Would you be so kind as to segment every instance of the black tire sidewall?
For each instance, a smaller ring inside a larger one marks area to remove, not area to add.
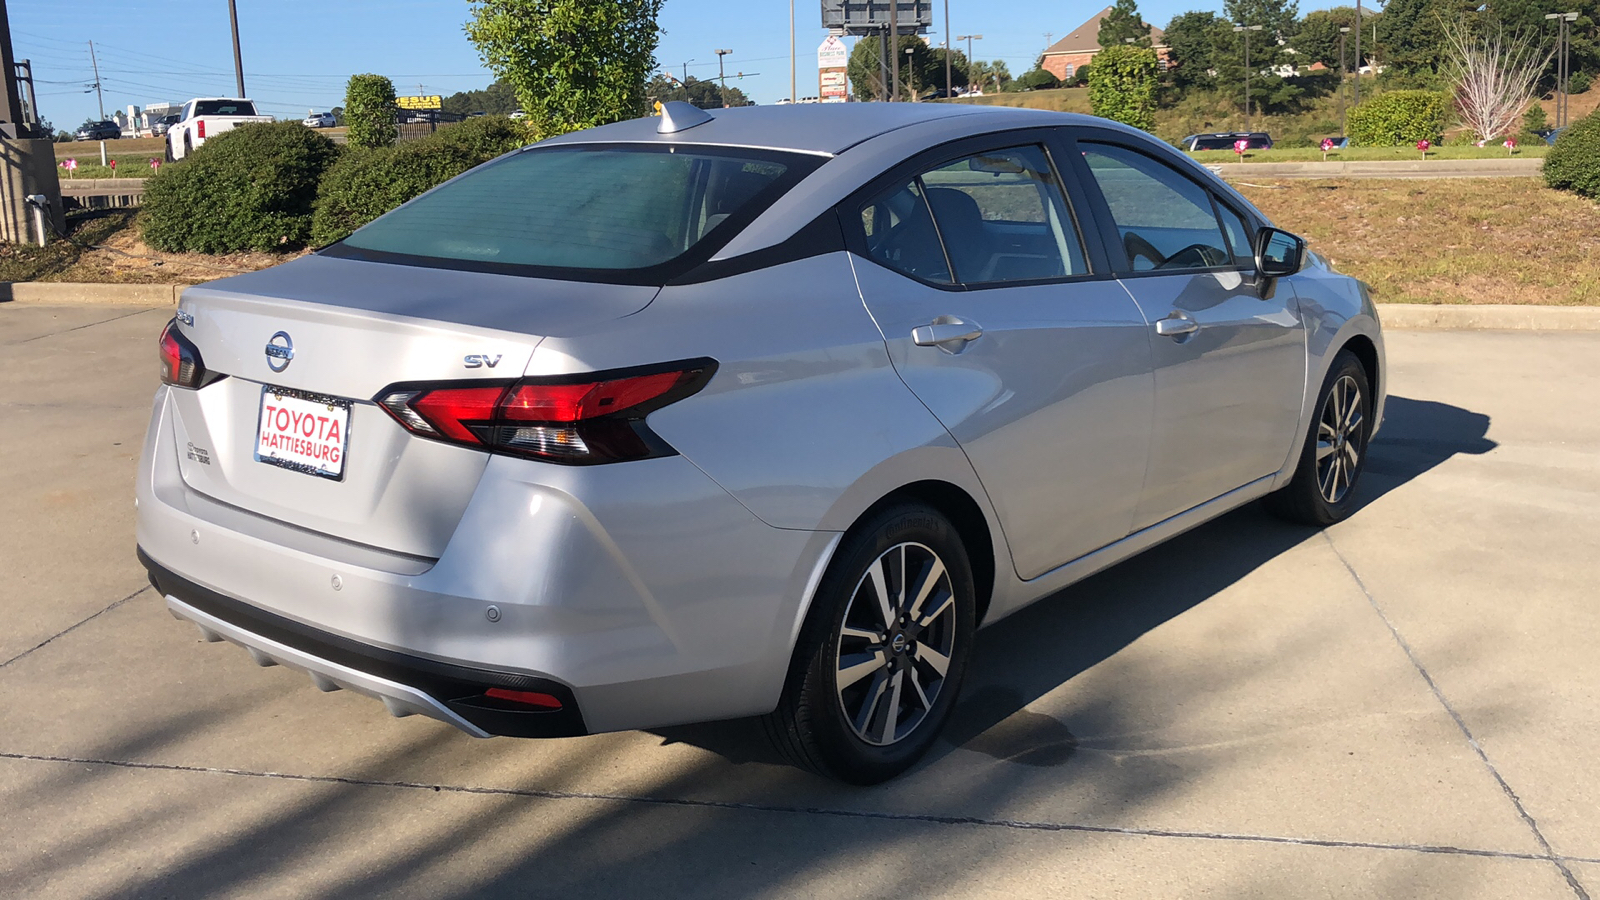
[[[1313,409],[1298,469],[1289,489],[1301,495],[1296,498],[1311,515],[1316,524],[1327,525],[1342,521],[1355,510],[1354,498],[1366,465],[1372,427],[1373,396],[1365,368],[1354,354],[1343,349],[1336,357],[1320,389]],[[1318,479],[1316,453],[1317,435],[1323,412],[1334,385],[1345,376],[1353,377],[1359,389],[1362,420],[1360,435],[1359,462],[1348,489],[1337,503],[1330,502],[1322,495]]]
[[[807,625],[807,643],[811,650],[802,675],[800,702],[808,704],[809,744],[833,776],[852,783],[874,784],[891,778],[913,765],[936,740],[955,703],[969,663],[975,632],[975,588],[969,560],[953,524],[935,510],[920,504],[889,508],[847,538],[818,591]],[[951,663],[934,706],[913,734],[891,746],[876,746],[860,740],[847,720],[835,689],[839,633],[851,596],[867,568],[891,547],[907,542],[921,543],[932,549],[944,562],[955,598],[956,630]]]

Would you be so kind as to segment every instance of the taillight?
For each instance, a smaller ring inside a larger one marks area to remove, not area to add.
[[[202,139],[206,137],[205,124],[205,120],[201,119],[196,122],[197,137]]]
[[[697,359],[663,365],[574,376],[529,378],[513,382],[462,381],[390,386],[376,401],[412,434],[451,443],[571,465],[597,464],[672,455],[676,452],[648,428],[644,420],[651,412],[698,392],[709,381],[717,366],[712,359]]]
[[[162,383],[187,388],[200,388],[224,376],[206,371],[198,348],[182,334],[177,325],[177,319],[172,319],[167,325],[159,338],[159,350],[161,366],[160,376]]]

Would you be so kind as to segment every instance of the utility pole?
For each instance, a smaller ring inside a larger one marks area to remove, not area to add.
[[[1236,32],[1242,32],[1244,36],[1244,65],[1245,71],[1244,76],[1245,92],[1245,131],[1251,131],[1251,112],[1250,85],[1251,75],[1249,57],[1249,32],[1264,30],[1262,25],[1246,26],[1237,23],[1232,30]]]
[[[945,0],[944,5],[945,18],[944,37],[946,85],[946,99],[953,99],[952,63],[951,59],[952,53],[950,28],[949,23],[949,0]]]
[[[906,64],[908,85],[908,93],[912,102],[918,102],[918,97],[913,60],[914,48],[908,46],[905,50],[907,60]]]
[[[88,42],[95,79],[95,87],[99,112],[99,121],[105,121],[103,102],[103,93],[98,72],[97,59],[92,41]],[[106,166],[107,160],[104,140],[100,140],[99,145],[102,167]]]
[[[694,58],[692,58],[682,63],[683,77],[680,83],[684,86],[686,91],[688,87],[687,82],[687,66],[689,62],[693,62]]]
[[[791,47],[790,60],[790,74],[791,86],[790,99],[791,105],[797,101],[796,60],[796,38],[795,23],[794,0],[790,0],[789,11]]]
[[[899,55],[897,9],[900,0],[889,0],[889,28],[892,36],[890,42],[891,83],[893,87],[890,98],[891,103],[896,100],[900,83],[899,74]]]
[[[247,97],[242,70],[242,63],[236,5],[236,0],[229,0],[229,6],[236,76],[236,84],[239,100]]]
[[[974,59],[973,55],[972,40],[984,39],[982,34],[970,34],[965,35],[956,36],[957,41],[963,40],[967,41],[968,47],[968,51],[967,58],[970,67],[973,63]]]
[[[1570,84],[1570,42],[1571,27],[1580,14],[1575,11],[1563,14],[1562,63],[1562,85],[1560,119],[1563,127],[1569,124]]]
[[[1347,132],[1345,109],[1345,95],[1347,76],[1345,49],[1346,45],[1346,36],[1350,31],[1350,27],[1339,27],[1340,43],[1339,56],[1340,78],[1338,93],[1338,102],[1341,136],[1345,136]],[[1359,34],[1359,21],[1356,27]]]
[[[723,95],[722,98],[724,106],[728,105],[727,99],[725,95],[726,88],[725,77],[724,62],[723,58],[734,51],[730,49],[718,49],[714,51],[718,57],[719,73],[719,88]]]
[[[1355,82],[1353,90],[1353,105],[1360,105],[1360,83],[1362,59],[1361,44],[1361,29],[1362,21],[1361,0],[1355,0],[1355,41],[1354,45],[1355,67]]]

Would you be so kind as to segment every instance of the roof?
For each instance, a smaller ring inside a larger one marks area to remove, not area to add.
[[[1076,53],[1093,53],[1103,49],[1099,43],[1098,36],[1102,21],[1110,14],[1112,7],[1107,6],[1066,36],[1046,49],[1045,55]],[[1163,30],[1152,25],[1150,29],[1151,39],[1154,44],[1161,44],[1164,34]]]
[[[706,110],[712,120],[671,134],[659,134],[656,130],[661,118],[653,116],[616,123],[548,139],[538,146],[568,143],[673,143],[764,148],[833,155],[880,135],[919,123],[976,115],[992,115],[999,112],[1015,116],[1021,124],[1061,124],[1064,114],[980,105],[940,103],[853,103],[789,104]]]

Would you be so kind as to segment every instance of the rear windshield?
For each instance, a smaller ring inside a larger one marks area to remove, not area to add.
[[[582,270],[601,280],[614,280],[603,273],[653,273],[672,262],[721,244],[821,161],[804,155],[718,148],[608,145],[540,148],[524,151],[476,169],[377,219],[326,252],[418,264],[531,274],[568,274]]]
[[[245,116],[253,116],[258,115],[251,101],[245,100],[201,100],[196,102],[194,115]]]

